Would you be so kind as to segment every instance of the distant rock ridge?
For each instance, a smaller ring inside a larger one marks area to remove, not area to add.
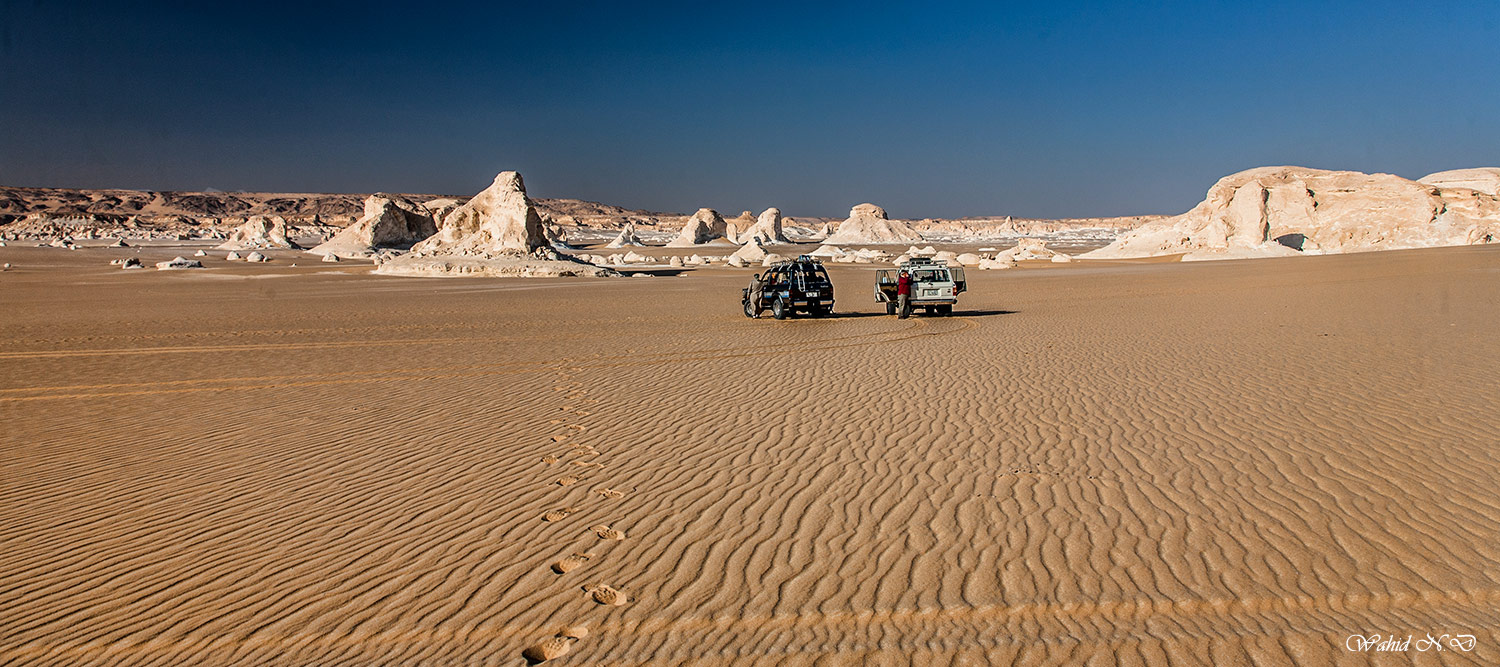
[[[1500,238],[1500,199],[1471,186],[1486,184],[1490,169],[1441,172],[1415,182],[1394,175],[1280,166],[1246,170],[1220,179],[1197,206],[1183,214],[1150,223],[1126,233],[1106,247],[1080,256],[1091,260],[1182,254],[1188,260],[1287,256],[1491,243]],[[1428,184],[1428,179],[1441,183],[1461,183],[1461,188]]]

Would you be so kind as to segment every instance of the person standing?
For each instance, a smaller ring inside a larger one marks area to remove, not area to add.
[[[907,318],[910,314],[911,277],[907,270],[903,269],[899,273],[896,292],[897,296],[897,307],[898,317],[902,319]]]

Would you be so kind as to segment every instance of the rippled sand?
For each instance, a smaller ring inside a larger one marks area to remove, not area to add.
[[[0,282],[0,664],[523,664],[525,654],[567,664],[930,663],[1317,664],[1378,660],[1344,648],[1349,634],[1476,634],[1476,648],[1383,657],[1457,664],[1500,662],[1500,246],[1205,264],[1087,264],[974,274],[961,317],[901,320],[875,314],[868,268],[834,267],[841,318],[782,322],[743,319],[736,301],[745,273],[706,269],[686,278],[525,281],[379,278],[356,266],[225,266],[196,274],[105,270],[108,251],[0,250],[16,266]],[[78,267],[34,268],[64,256]]]

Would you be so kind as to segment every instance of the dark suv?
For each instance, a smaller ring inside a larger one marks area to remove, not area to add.
[[[742,303],[745,316],[757,318],[763,310],[769,308],[775,318],[779,320],[799,311],[818,317],[831,315],[834,304],[833,286],[821,262],[809,256],[803,254],[795,260],[775,263],[762,274],[756,274],[748,287],[742,291]]]

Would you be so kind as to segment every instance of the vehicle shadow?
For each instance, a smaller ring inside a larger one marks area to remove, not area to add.
[[[947,317],[982,317],[999,316],[1015,314],[1019,311],[1003,310],[955,310]]]
[[[985,317],[1015,314],[1019,311],[1001,310],[972,310],[956,311],[947,316],[928,315],[921,313],[912,313],[911,318],[936,319],[947,317],[957,318],[962,317]],[[896,316],[887,314],[883,312],[836,312],[821,319],[850,319],[880,317],[896,318]]]

